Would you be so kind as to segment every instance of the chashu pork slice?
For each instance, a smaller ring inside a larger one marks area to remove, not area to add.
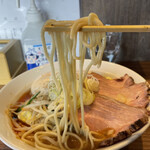
[[[111,128],[115,129],[115,135],[113,136],[117,136],[119,133],[130,130],[133,131],[137,130],[146,124],[148,120],[148,116],[146,112],[146,109],[142,108],[138,108],[126,105],[117,101],[103,96],[97,95],[93,104],[84,107],[84,109],[85,121],[91,131],[99,131],[103,130],[107,128]],[[136,125],[136,129],[130,129],[135,126],[133,125],[140,120],[141,121],[139,125]],[[81,115],[79,111],[79,115],[81,118]]]
[[[107,79],[100,75],[96,73],[92,73],[92,75],[98,79],[100,83],[99,90],[99,94],[116,100],[131,106],[136,107],[146,107],[149,101],[148,96],[148,86],[145,84],[147,83],[137,83],[139,84],[134,83],[134,80],[129,76],[127,74],[122,77],[118,79],[113,79],[111,80]]]

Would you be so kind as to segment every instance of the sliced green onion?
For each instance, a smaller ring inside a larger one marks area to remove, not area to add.
[[[29,105],[33,100],[34,99],[39,95],[40,91],[33,96],[31,98],[26,105]]]
[[[40,91],[33,96],[31,98],[26,105],[23,105],[17,108],[18,109],[14,112],[20,112],[24,106],[26,106],[30,104],[31,104],[32,101],[39,95]]]

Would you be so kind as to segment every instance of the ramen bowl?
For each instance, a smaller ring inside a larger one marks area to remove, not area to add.
[[[48,64],[43,66],[39,67],[26,72],[20,75],[15,78],[0,90],[0,140],[4,143],[9,147],[15,150],[34,150],[36,149],[20,140],[21,139],[17,139],[15,134],[11,128],[10,121],[8,116],[6,112],[10,105],[11,104],[15,103],[26,91],[30,89],[32,82],[39,76],[48,72],[50,72],[50,68]],[[120,77],[124,75],[124,74],[128,74],[130,76],[134,79],[135,83],[145,82],[145,79],[135,72],[123,66],[113,63],[103,61],[101,66],[98,70],[96,66],[94,66],[90,69],[104,76],[108,76],[113,78],[116,77]],[[136,139],[143,134],[144,131],[149,127],[150,123],[150,120],[145,126],[138,131],[134,133],[128,138],[111,146],[103,148],[100,148],[100,150],[115,150],[124,147],[135,140]],[[85,66],[83,67],[86,67],[90,61],[91,60],[85,60]],[[55,66],[56,71],[58,68],[58,64],[56,61]],[[79,65],[77,63],[77,69]]]

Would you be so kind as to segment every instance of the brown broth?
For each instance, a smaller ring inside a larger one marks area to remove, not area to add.
[[[20,99],[16,102],[24,102],[31,98],[32,95],[30,90],[26,92],[19,98]]]
[[[17,105],[26,101],[30,99],[32,95],[30,90],[29,90],[23,94],[16,102],[13,106],[10,107],[13,108],[17,109],[18,108]],[[13,125],[12,119],[16,121],[20,126],[25,126],[29,127],[30,126],[18,119],[19,118],[14,117],[14,114],[12,113],[10,114],[9,115],[11,123],[12,127],[12,128],[15,133],[17,137],[17,138],[21,138],[18,136],[19,131],[15,131],[13,128],[15,128],[14,123]]]

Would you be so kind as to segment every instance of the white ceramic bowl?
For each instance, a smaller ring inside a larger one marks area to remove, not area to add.
[[[40,75],[50,71],[49,65],[44,65],[46,66],[39,67],[26,72],[18,76],[10,82],[0,90],[0,140],[8,146],[13,149],[18,150],[32,150],[36,149],[16,138],[16,137],[11,128],[9,123],[9,119],[6,113],[6,111],[10,104],[11,104],[18,100],[18,99],[25,91],[29,89],[33,81]],[[136,83],[143,82],[145,81],[145,79],[135,72],[127,68],[120,65],[103,61],[101,66],[100,69],[97,69],[96,66],[92,67],[92,70],[99,72],[103,75],[108,75],[114,77],[118,77],[122,76],[127,73],[128,75],[133,77]],[[143,128],[135,133],[130,137],[118,143],[113,145],[106,148],[101,148],[101,150],[112,150],[119,149],[127,145],[133,141],[137,138],[149,127],[150,123],[149,121]],[[89,60],[86,60],[85,65],[86,67],[89,62]],[[55,63],[55,68],[58,69],[58,63]]]

